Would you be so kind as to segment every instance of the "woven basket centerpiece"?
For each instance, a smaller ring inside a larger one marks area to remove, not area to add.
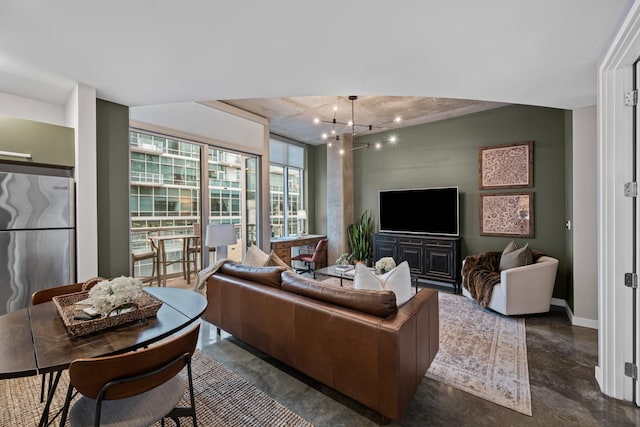
[[[91,291],[85,291],[54,297],[53,301],[64,324],[69,334],[75,337],[91,334],[105,329],[122,325],[155,316],[162,305],[162,301],[142,290],[142,285],[138,279],[124,278],[119,278],[112,281],[105,281],[94,286]],[[114,282],[118,293],[117,285],[130,280],[135,289],[131,293],[132,297],[122,298],[111,298],[112,303],[106,302],[100,296],[114,292],[109,288]],[[96,309],[100,313],[94,318],[88,318],[84,310],[89,307]],[[96,301],[92,306],[92,300]]]

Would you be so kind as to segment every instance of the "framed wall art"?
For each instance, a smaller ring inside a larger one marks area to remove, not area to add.
[[[484,147],[479,148],[479,189],[525,188],[533,186],[533,140],[519,143]]]
[[[533,192],[526,192],[522,193],[506,193],[480,194],[480,235],[485,236],[530,237],[534,237],[534,222],[533,199]]]

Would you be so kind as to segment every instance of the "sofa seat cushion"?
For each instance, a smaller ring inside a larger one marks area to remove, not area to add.
[[[243,264],[239,264],[232,262],[226,262],[219,268],[219,272],[232,276],[251,281],[276,288],[281,288],[281,273],[286,270],[282,267],[276,266],[256,267]]]
[[[286,291],[298,294],[313,299],[330,303],[379,317],[384,318],[397,313],[398,309],[394,292],[389,290],[381,291],[364,290],[343,288],[325,284],[290,271],[287,271],[282,274],[282,289]]]

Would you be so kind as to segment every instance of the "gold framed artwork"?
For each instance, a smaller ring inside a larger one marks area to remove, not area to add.
[[[512,144],[483,147],[479,148],[479,189],[488,189],[524,188],[533,186],[533,141],[528,141]]]
[[[528,237],[534,237],[534,227],[533,192],[523,192],[521,193],[506,193],[480,194],[480,235],[485,236]]]

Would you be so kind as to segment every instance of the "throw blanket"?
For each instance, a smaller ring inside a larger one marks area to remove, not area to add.
[[[481,306],[486,308],[490,302],[494,286],[500,282],[501,278],[499,267],[502,252],[496,251],[491,251],[478,255],[471,255],[466,257],[462,271],[463,279],[462,285],[468,290],[474,300],[476,300]],[[534,264],[544,254],[540,251],[532,250],[532,260]]]
[[[499,265],[502,252],[496,251],[492,251],[477,255],[466,256],[462,272],[463,278],[463,287],[468,290],[474,300],[475,300],[483,307],[487,307],[491,299],[493,287],[500,282],[500,276]]]
[[[209,277],[215,273],[221,266],[227,262],[236,262],[229,258],[222,258],[201,271],[197,275],[197,279],[192,290],[200,293],[206,297],[206,283]]]

